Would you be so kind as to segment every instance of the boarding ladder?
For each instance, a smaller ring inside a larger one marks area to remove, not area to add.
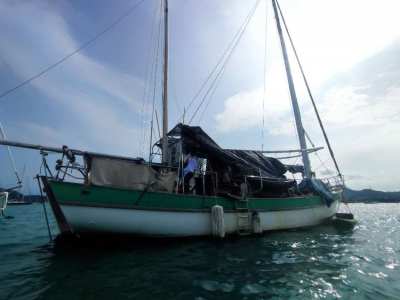
[[[236,201],[237,221],[238,226],[237,227],[237,231],[239,235],[250,235],[252,232],[252,228],[251,215],[249,209],[249,203],[247,195],[247,185],[242,183],[241,188],[241,193],[242,195],[240,199]]]

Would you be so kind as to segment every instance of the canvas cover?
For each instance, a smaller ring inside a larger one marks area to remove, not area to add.
[[[89,183],[93,185],[115,187],[127,189],[153,191],[163,191],[172,192],[174,187],[176,176],[176,172],[160,173],[147,164],[142,163],[132,160],[95,156],[91,155],[86,157],[89,167]]]
[[[223,149],[208,136],[200,127],[179,124],[168,133],[169,138],[174,138],[179,137],[182,142],[182,148],[184,153],[190,153],[194,155],[208,159],[214,170],[222,172],[228,171],[236,176],[251,175],[261,176],[275,179],[286,180],[284,175],[287,170],[284,164],[274,158],[264,156],[260,151],[244,150],[237,150]]]

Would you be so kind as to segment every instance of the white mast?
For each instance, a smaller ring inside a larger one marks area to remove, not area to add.
[[[286,48],[279,17],[278,13],[277,8],[276,0],[272,0],[276,22],[281,44],[282,52],[284,60],[288,83],[289,87],[293,110],[295,119],[297,132],[298,134],[302,157],[305,173],[305,178],[311,178],[311,169],[309,157],[308,155],[304,129],[302,123],[300,111],[295,90],[289,61]]]
[[[164,56],[163,71],[164,75],[163,80],[163,111],[162,146],[162,162],[166,164],[168,157],[167,153],[168,151],[168,141],[167,137],[168,129],[168,0],[164,0]]]

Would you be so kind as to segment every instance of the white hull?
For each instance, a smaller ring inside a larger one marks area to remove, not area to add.
[[[210,236],[212,231],[211,212],[164,211],[93,207],[81,206],[61,205],[61,208],[69,224],[74,232],[89,233],[100,233],[131,234],[147,236],[179,237],[200,236]],[[320,224],[333,216],[337,211],[339,202],[335,200],[330,207],[322,206],[293,210],[271,211],[259,211],[260,226],[263,231],[298,228],[312,226]],[[232,234],[237,233],[239,229],[238,220],[238,213],[234,212],[226,212],[223,217],[224,225],[224,230],[226,234]]]

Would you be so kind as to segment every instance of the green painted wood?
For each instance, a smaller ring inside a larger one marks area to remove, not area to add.
[[[108,187],[90,186],[82,184],[66,182],[49,181],[49,184],[58,202],[65,205],[78,205],[91,206],[114,207],[142,209],[179,210],[195,210],[208,209],[217,204],[223,206],[225,211],[235,210],[236,206],[235,204],[236,200],[220,197],[189,195],[175,194],[156,192],[146,192]],[[273,211],[278,210],[299,209],[326,205],[324,201],[319,196],[307,195],[308,196],[284,198],[250,198],[248,205],[249,209],[254,210],[269,210]]]

